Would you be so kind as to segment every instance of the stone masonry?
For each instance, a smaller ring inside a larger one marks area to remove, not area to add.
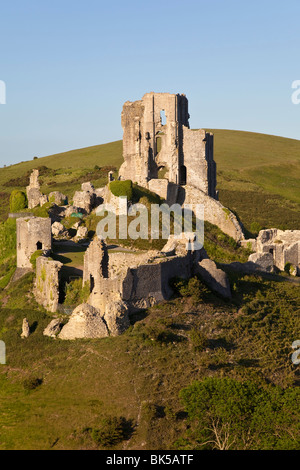
[[[158,178],[159,170],[164,170],[164,178],[171,183],[182,185],[189,184],[201,190],[211,197],[216,198],[216,167],[213,157],[213,135],[202,130],[194,131],[189,128],[188,100],[184,94],[155,93],[151,92],[144,95],[141,101],[126,102],[123,107],[122,115],[123,139],[123,152],[124,162],[120,169],[119,174],[122,179],[131,179],[142,186],[147,187],[149,180]],[[161,112],[165,112],[166,124],[162,119]]]
[[[52,312],[56,312],[58,307],[59,299],[59,291],[60,271],[63,265],[61,262],[55,261],[43,256],[37,258],[36,265],[36,276],[35,295],[36,301],[48,310]]]
[[[238,241],[244,240],[243,229],[236,216],[219,202],[216,187],[216,165],[214,159],[214,136],[202,129],[198,130],[190,130],[189,125],[188,100],[184,94],[155,93],[151,92],[144,95],[141,101],[126,102],[123,107],[121,118],[123,130],[123,154],[124,162],[119,169],[119,179],[125,180],[129,179],[161,196],[170,206],[176,203],[181,204],[203,204],[205,211],[205,220],[217,226],[224,232]],[[166,122],[162,119],[165,112]]]
[[[26,189],[28,201],[28,208],[31,209],[35,207],[40,205],[40,201],[42,196],[42,194],[40,191],[40,185],[38,180],[39,176],[39,170],[35,169],[34,169],[31,174],[30,176],[30,180],[29,184]]]
[[[300,230],[289,230],[283,231],[275,228],[260,231],[256,241],[256,251],[255,255],[259,254],[263,255],[268,254],[273,258],[273,263],[279,270],[283,271],[286,265],[290,264],[294,266],[296,270],[296,274],[300,274]],[[254,255],[250,255],[249,261],[253,261]]]
[[[51,218],[33,217],[23,217],[17,219],[16,223],[17,227],[17,268],[32,268],[30,258],[35,251],[40,250],[46,251],[51,250],[52,239],[51,234]]]

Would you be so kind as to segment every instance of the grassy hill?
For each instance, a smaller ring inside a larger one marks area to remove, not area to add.
[[[299,449],[298,431],[297,386],[299,382],[299,367],[291,362],[292,343],[300,337],[299,323],[300,283],[286,275],[246,275],[234,273],[227,267],[232,293],[232,301],[225,301],[212,293],[197,279],[180,284],[171,300],[141,311],[131,317],[131,327],[122,336],[91,340],[62,341],[43,336],[43,330],[54,317],[34,301],[33,290],[34,274],[30,273],[17,282],[8,284],[15,265],[15,221],[11,219],[0,225],[0,339],[6,343],[6,365],[0,365],[0,449],[166,449],[218,449],[218,440],[229,434],[227,445],[232,449]],[[257,230],[260,225],[299,228],[299,170],[300,142],[269,136],[231,131],[215,130],[215,155],[218,166],[218,182],[221,202],[236,211],[249,230]],[[0,170],[0,183],[2,219],[7,215],[9,194],[12,189],[25,188],[31,169],[39,166],[43,193],[60,190],[71,196],[83,181],[91,180],[97,187],[106,183],[108,169],[118,168],[122,160],[122,142],[115,142],[21,163]],[[220,263],[237,260],[245,261],[249,254],[215,227],[205,223],[205,246],[211,258]],[[64,260],[71,267],[82,263],[83,252],[80,246],[75,253],[61,252],[59,246],[53,256]],[[23,317],[28,319],[31,333],[28,339],[20,339]],[[84,222],[90,231],[95,229],[95,218],[92,213]]]
[[[300,141],[273,136],[239,131],[208,129],[215,134],[215,159],[217,163],[219,196],[222,203],[238,214],[246,229],[250,232],[256,232],[261,228],[278,227],[284,229],[297,229],[300,210]],[[0,218],[4,221],[8,211],[8,195],[12,189],[25,188],[30,170],[37,167],[47,167],[48,171],[41,172],[42,190],[46,194],[54,190],[61,190],[71,197],[75,190],[79,189],[81,181],[92,180],[97,187],[106,183],[106,167],[113,167],[118,169],[122,162],[122,140],[110,143],[71,151],[9,166],[0,170],[0,195],[2,202],[0,210]],[[104,171],[97,169],[104,167]]]

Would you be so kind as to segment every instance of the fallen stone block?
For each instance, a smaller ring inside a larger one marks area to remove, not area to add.
[[[67,340],[71,340],[79,338],[101,338],[109,336],[109,333],[106,325],[101,315],[99,310],[86,303],[84,303],[75,308],[68,322],[62,329],[58,336],[60,339]]]
[[[43,333],[44,336],[48,336],[54,338],[55,338],[60,331],[62,326],[62,321],[59,319],[53,319],[44,330]]]
[[[209,288],[218,294],[227,299],[231,299],[231,293],[229,281],[226,273],[222,270],[217,268],[216,263],[209,259],[204,259],[198,263],[196,267],[196,272],[207,285]]]
[[[123,333],[129,328],[130,324],[128,312],[128,309],[125,303],[121,299],[120,301],[112,302],[107,305],[106,312],[104,316],[105,321],[109,330],[111,336],[117,336]]]

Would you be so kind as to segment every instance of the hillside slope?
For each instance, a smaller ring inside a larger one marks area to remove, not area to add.
[[[300,141],[274,136],[240,131],[209,129],[215,136],[215,157],[218,173],[218,185],[220,201],[238,215],[248,231],[257,232],[260,228],[276,226],[283,229],[297,229],[300,210]],[[122,140],[110,143],[66,152],[21,163],[0,169],[0,196],[2,200],[0,215],[2,220],[6,217],[8,210],[8,195],[12,189],[25,188],[28,178],[28,172],[34,168],[44,166],[54,171],[46,173],[42,179],[42,191],[48,193],[54,190],[61,190],[71,197],[75,190],[79,189],[81,181],[88,178],[98,185],[106,183],[105,173],[97,173],[97,167],[112,167],[119,168],[122,162]]]

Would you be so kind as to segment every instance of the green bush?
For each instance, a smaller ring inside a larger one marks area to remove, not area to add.
[[[203,297],[208,291],[206,287],[202,284],[200,280],[196,277],[191,278],[188,280],[176,277],[170,280],[170,286],[174,291],[178,295],[185,297],[191,297],[195,302],[199,302],[203,301]]]
[[[126,196],[128,201],[132,201],[133,197],[133,185],[131,180],[120,181],[118,180],[116,181],[112,181],[109,186],[109,188],[113,195],[117,197],[124,197]]]
[[[10,196],[10,202],[9,200],[10,206],[10,212],[12,212],[12,213],[21,211],[26,208],[27,208],[28,204],[27,198],[26,194],[22,191],[18,190],[13,190]]]
[[[12,256],[15,256],[16,250],[16,219],[12,219],[8,218],[4,223],[0,223],[0,260],[1,262]]]
[[[108,418],[103,418],[100,423],[100,427],[90,429],[90,433],[91,437],[96,444],[100,447],[110,447],[115,445],[124,440],[129,438],[133,431],[132,420],[127,420],[123,417],[110,417]]]
[[[83,286],[82,281],[82,279],[80,278],[72,281],[66,284],[65,291],[65,299],[64,304],[67,305],[79,305],[82,303],[86,302],[89,296],[90,292],[90,286],[89,282],[86,282]]]
[[[43,250],[37,250],[31,255],[30,260],[33,270],[34,269],[36,268],[36,262],[37,258],[43,255]]]
[[[262,226],[257,222],[252,222],[250,226],[250,230],[254,235],[258,235],[258,233],[262,230]]]
[[[193,328],[190,332],[189,337],[194,350],[199,352],[203,351],[207,348],[208,344],[208,340],[204,333],[200,331]]]
[[[40,386],[42,384],[43,380],[40,378],[35,377],[32,377],[28,378],[23,381],[23,385],[24,389],[28,391],[33,390]]]

